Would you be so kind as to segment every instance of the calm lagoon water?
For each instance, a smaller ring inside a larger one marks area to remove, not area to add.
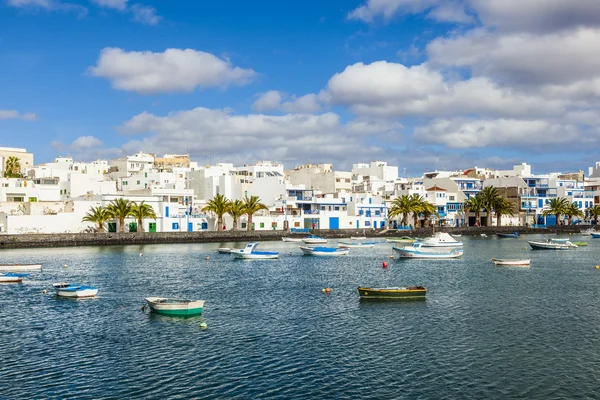
[[[540,236],[529,236],[518,239],[465,237],[465,254],[462,260],[390,260],[392,244],[386,242],[371,249],[352,249],[348,257],[326,258],[303,256],[295,243],[263,242],[260,248],[282,252],[279,260],[243,261],[215,253],[218,247],[242,247],[244,243],[197,244],[6,250],[1,251],[0,263],[44,262],[44,271],[33,273],[27,283],[0,286],[0,399],[127,399],[186,399],[333,398],[337,399],[430,398],[598,398],[600,391],[600,270],[593,268],[600,263],[600,240],[572,236],[572,240],[588,240],[589,246],[567,251],[530,251],[526,241]],[[146,296],[175,296],[206,300],[204,316],[186,319],[157,316],[141,310]],[[359,301],[356,286],[424,285],[429,289],[427,301],[381,302]],[[97,299],[61,300],[52,295],[52,281],[88,282],[100,288]],[[490,258],[531,258],[531,268],[494,266]],[[333,288],[329,296],[321,292],[324,287]],[[208,330],[200,329],[200,321],[208,322]],[[382,261],[389,261],[389,268],[382,269]]]

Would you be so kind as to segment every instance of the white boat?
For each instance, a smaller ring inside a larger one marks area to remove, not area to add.
[[[350,239],[353,240],[365,240],[366,238],[366,236],[351,236]]]
[[[29,274],[6,272],[8,273],[0,273],[0,283],[18,283],[22,282],[25,277],[29,276]]]
[[[53,287],[55,288],[56,295],[62,297],[78,298],[89,297],[94,297],[98,291],[97,287],[85,285],[61,282],[59,283],[53,283]]]
[[[436,251],[429,248],[424,248],[421,242],[415,242],[411,246],[401,247],[393,247],[393,250],[397,252],[400,258],[427,259],[449,259],[458,258],[463,255],[463,249],[449,249],[446,251]]]
[[[424,239],[420,241],[423,247],[445,247],[450,248],[455,247],[459,247],[463,246],[463,242],[459,242],[447,233],[443,232],[437,232],[433,237],[429,237]]]
[[[223,254],[230,254],[232,250],[231,248],[218,248],[218,253]]]
[[[145,299],[151,310],[159,314],[173,316],[192,316],[202,314],[205,301],[203,300],[196,300],[178,299],[170,298],[150,297]]]
[[[0,264],[0,271],[40,271],[42,268],[42,264]]]
[[[312,236],[307,237],[302,239],[302,241],[306,244],[320,244],[327,243],[327,239],[326,239],[322,237],[312,235]]]
[[[287,242],[303,242],[303,238],[291,237],[282,237],[282,241]]]
[[[350,252],[348,248],[322,247],[300,246],[300,248],[305,255],[324,256],[337,256],[346,255]]]
[[[567,250],[571,248],[579,247],[568,240],[564,241],[553,239],[548,239],[545,241],[527,241],[533,249],[538,249],[561,250]]]
[[[377,243],[378,242],[339,242],[338,247],[341,248],[370,248],[374,247]]]
[[[530,259],[500,259],[492,258],[492,262],[493,261],[495,265],[504,266],[529,266],[530,264]]]
[[[258,251],[256,249],[259,244],[258,242],[252,242],[248,243],[244,249],[234,249],[229,252],[236,258],[241,259],[276,259],[280,256],[278,252]]]

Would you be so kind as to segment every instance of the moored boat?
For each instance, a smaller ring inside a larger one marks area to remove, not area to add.
[[[24,278],[29,276],[29,274],[28,274],[8,272],[6,273],[0,273],[0,283],[18,283],[22,282]]]
[[[303,240],[303,238],[291,237],[282,237],[282,241],[287,242],[302,242]]]
[[[445,232],[437,232],[434,236],[426,238],[420,241],[424,247],[449,247],[447,248],[456,247],[463,247],[463,242],[458,241],[449,234]]]
[[[218,253],[223,254],[230,254],[232,250],[231,248],[218,248]]]
[[[427,289],[422,286],[410,286],[408,287],[390,287],[378,288],[358,287],[358,291],[361,299],[388,299],[392,300],[399,299],[426,299]]]
[[[162,315],[175,316],[192,316],[202,314],[205,301],[203,300],[192,300],[172,298],[148,297],[145,300],[152,311]]]
[[[501,238],[517,238],[519,237],[519,233],[518,232],[515,232],[511,233],[497,233],[496,235]]]
[[[300,246],[300,248],[305,255],[324,256],[337,256],[346,255],[350,252],[348,248],[328,247],[319,246],[315,247],[309,246]]]
[[[351,236],[350,239],[353,240],[365,240],[366,238],[366,236]]]
[[[394,246],[393,250],[397,252],[400,258],[425,259],[449,259],[458,258],[463,255],[463,249],[449,249],[445,251],[433,250],[428,248],[424,248],[421,242],[416,242],[410,246],[402,247],[398,247]]]
[[[549,239],[545,241],[528,241],[532,249],[564,250],[567,250],[571,248],[579,247],[568,240],[563,241],[559,239]]]
[[[387,243],[388,242],[395,243],[413,243],[417,241],[417,239],[411,237],[405,236],[401,237],[394,237],[386,238]]]
[[[600,232],[590,232],[591,237],[594,238],[600,238]]]
[[[52,284],[55,289],[56,296],[65,297],[76,298],[93,297],[97,294],[98,290],[95,286],[93,286],[61,282],[59,283],[54,283]]]
[[[312,235],[312,236],[307,237],[302,239],[302,241],[306,244],[320,244],[327,243],[327,239],[324,238],[319,236]]]
[[[376,242],[339,242],[337,247],[344,248],[369,248],[373,247],[378,243]]]
[[[40,271],[42,268],[42,264],[0,264],[0,271],[10,271],[14,272],[19,271]]]
[[[529,266],[530,264],[530,259],[500,259],[492,258],[492,262],[493,261],[495,265],[506,266]]]
[[[241,259],[276,259],[280,256],[278,252],[266,251],[257,251],[256,249],[259,244],[258,242],[252,242],[248,243],[244,249],[234,249],[229,252],[236,258]]]

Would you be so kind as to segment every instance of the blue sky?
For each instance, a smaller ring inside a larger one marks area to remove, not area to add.
[[[37,0],[0,0],[0,146],[24,147],[35,154],[37,163],[49,161],[58,155],[70,155],[81,161],[120,156],[141,150],[156,153],[188,153],[200,163],[220,161],[242,164],[263,160],[281,161],[289,168],[299,164],[329,162],[337,169],[349,169],[352,163],[383,160],[413,175],[435,169],[455,169],[482,166],[505,168],[528,161],[537,173],[585,169],[597,161],[600,82],[600,3],[596,0],[393,0],[265,1]]]

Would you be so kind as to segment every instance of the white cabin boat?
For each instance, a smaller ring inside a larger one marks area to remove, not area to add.
[[[256,249],[259,244],[258,242],[252,242],[248,243],[244,249],[236,249],[229,251],[235,258],[242,259],[276,259],[280,256],[278,252],[262,251],[257,251]]]
[[[326,239],[322,237],[312,235],[312,236],[307,237],[302,239],[302,241],[306,244],[322,244],[327,243],[327,239]]]
[[[61,297],[78,298],[93,297],[97,294],[98,290],[95,286],[90,286],[86,285],[67,283],[62,282],[58,283],[53,283],[53,287],[55,288],[56,295]]]
[[[463,247],[463,242],[458,241],[449,234],[444,232],[437,232],[434,236],[426,238],[420,241],[423,247],[445,247],[449,248],[456,247]]]
[[[411,246],[401,247],[393,247],[393,250],[397,252],[400,258],[425,259],[449,259],[458,258],[463,255],[463,249],[449,249],[446,251],[433,250],[428,248],[425,248],[421,242],[415,242]]]
[[[24,278],[29,276],[29,274],[28,274],[8,272],[6,273],[0,273],[0,283],[18,283],[22,282]]]
[[[41,271],[42,269],[42,264],[0,264],[0,271],[9,271],[13,272],[20,271]]]
[[[504,266],[530,266],[530,259],[500,259],[492,258],[492,262],[493,261],[495,265]]]
[[[537,241],[527,241],[533,249],[538,249],[559,250],[567,250],[571,248],[579,247],[566,239],[566,241],[553,239],[548,239],[545,241],[541,240]]]
[[[337,256],[346,255],[350,252],[348,248],[322,247],[300,246],[300,248],[305,255],[324,256]]]

